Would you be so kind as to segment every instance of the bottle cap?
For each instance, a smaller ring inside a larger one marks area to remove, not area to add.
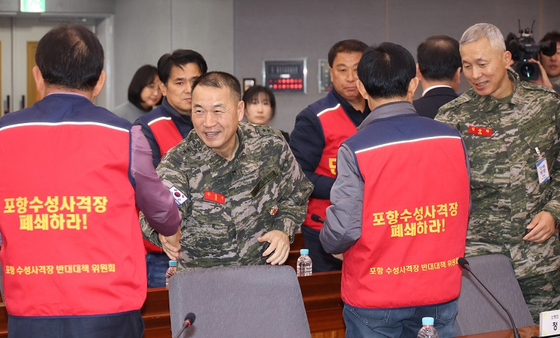
[[[300,249],[300,254],[303,255],[307,255],[309,254],[309,250],[307,249]]]
[[[429,325],[433,326],[434,324],[434,318],[432,317],[423,317],[422,320],[422,325]]]
[[[173,260],[170,260],[169,262],[169,266],[172,267],[176,267],[177,265],[177,261]]]

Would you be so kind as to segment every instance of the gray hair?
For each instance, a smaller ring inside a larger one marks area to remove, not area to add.
[[[461,46],[473,42],[477,41],[483,38],[487,38],[489,41],[492,48],[496,50],[501,52],[506,51],[505,41],[503,36],[499,29],[495,26],[491,24],[487,23],[477,23],[466,30],[463,34],[459,42]]]

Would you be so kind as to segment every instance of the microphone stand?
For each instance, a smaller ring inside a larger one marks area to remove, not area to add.
[[[508,316],[513,328],[514,338],[520,338],[520,336],[517,328],[513,319],[513,318],[510,313],[498,300],[486,287],[477,277],[471,270],[468,262],[465,258],[461,257],[459,260],[459,265],[464,269],[470,273],[486,291],[500,306],[506,312],[507,316]]]

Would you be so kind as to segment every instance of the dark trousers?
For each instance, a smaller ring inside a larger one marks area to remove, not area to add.
[[[319,239],[319,235],[320,231],[314,229],[304,225],[300,228],[304,238],[304,244],[306,249],[309,249],[309,255],[312,261],[313,272],[319,272],[334,271],[341,270],[342,266],[342,261],[333,257],[332,255],[325,252],[321,244]]]
[[[144,331],[144,323],[139,310],[117,314],[100,316],[60,317],[50,317],[46,318],[36,317],[30,317],[8,316],[8,338],[34,338],[34,337],[47,338],[142,338]]]

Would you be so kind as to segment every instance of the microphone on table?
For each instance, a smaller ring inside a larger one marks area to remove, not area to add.
[[[175,338],[179,338],[181,335],[186,329],[187,328],[193,325],[196,318],[196,315],[193,313],[191,312],[187,314],[182,325],[182,329],[180,331],[175,337]]]
[[[498,300],[486,287],[476,276],[472,271],[468,262],[464,257],[462,257],[458,259],[458,263],[461,267],[462,268],[470,273],[478,282],[488,293],[500,306],[506,313],[509,318],[510,321],[513,329],[514,337],[515,338],[520,338],[520,336],[518,330],[514,321],[513,318],[510,313]]]
[[[325,222],[320,216],[316,214],[312,214],[311,217],[312,220],[318,222],[323,223]]]

